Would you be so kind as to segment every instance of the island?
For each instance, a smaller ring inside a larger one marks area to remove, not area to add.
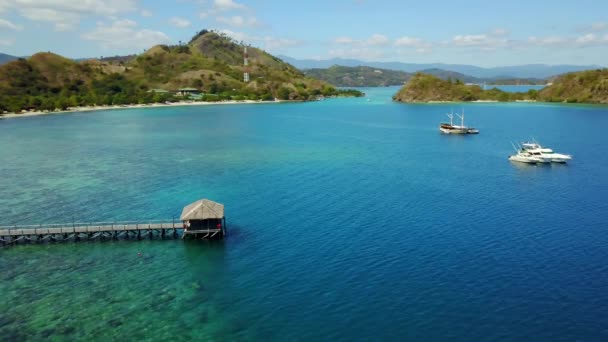
[[[540,90],[530,90],[526,92],[506,92],[495,88],[484,90],[478,85],[468,85],[459,80],[454,81],[450,79],[444,80],[432,75],[421,73],[415,74],[393,97],[393,101],[411,103],[493,101],[500,102],[523,101],[555,102],[600,104],[608,104],[608,69],[597,69],[564,74],[556,77],[545,87]]]
[[[396,86],[402,85],[411,78],[412,74],[407,72],[394,70],[383,69],[366,66],[362,66],[352,67],[335,65],[327,69],[319,68],[308,69],[304,70],[304,74],[310,77],[316,78],[341,87],[373,87]]]
[[[339,89],[324,81],[308,77],[293,66],[262,50],[234,40],[222,33],[210,30],[201,30],[189,42],[171,46],[157,45],[138,55],[77,61],[49,52],[38,53],[28,58],[20,58],[0,66],[0,114],[40,111],[57,111],[82,107],[142,105],[155,103],[239,101],[271,101],[277,100],[305,101],[334,96],[364,96],[360,91],[351,89]]]

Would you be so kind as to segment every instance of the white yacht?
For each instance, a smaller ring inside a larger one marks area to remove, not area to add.
[[[539,163],[549,163],[553,162],[553,158],[544,154],[537,150],[527,150],[523,148],[520,151],[520,153],[527,153],[531,156],[537,158]]]
[[[556,153],[552,150],[553,149],[542,147],[538,142],[535,141],[531,142],[526,142],[522,143],[522,149],[526,151],[535,155],[540,155],[544,158],[550,159],[552,163],[553,162],[560,163],[565,163],[572,159],[571,155]]]
[[[523,163],[534,164],[544,162],[540,158],[536,157],[531,154],[527,152],[524,152],[520,151],[516,154],[511,156],[510,155],[508,159],[511,161]]]

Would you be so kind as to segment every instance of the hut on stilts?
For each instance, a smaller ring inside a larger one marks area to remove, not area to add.
[[[218,238],[224,237],[226,233],[226,222],[224,212],[224,205],[206,199],[202,199],[190,204],[183,209],[180,219],[183,223],[184,228],[182,237],[183,239],[192,237],[197,239]]]

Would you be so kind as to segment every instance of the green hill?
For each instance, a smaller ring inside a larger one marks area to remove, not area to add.
[[[251,82],[243,82],[243,47],[225,35],[211,31],[203,30],[195,35],[188,44],[172,46],[160,45],[151,48],[141,55],[114,59],[75,61],[50,53],[38,53],[27,59],[19,59],[0,66],[0,111],[18,112],[22,110],[51,110],[83,105],[147,103],[174,100],[172,95],[149,92],[150,88],[172,91],[185,87],[192,87],[206,94],[204,100],[250,99],[254,100],[263,99],[308,100],[319,96],[352,95],[362,96],[359,92],[338,90],[326,82],[308,77],[292,66],[258,48],[248,47]]]
[[[608,103],[608,69],[576,72],[567,74],[557,77],[552,84],[539,91],[531,90],[525,93],[512,93],[499,90],[495,88],[484,90],[476,85],[466,85],[460,81],[443,80],[431,75],[419,73],[410,79],[393,97],[394,101],[403,102],[464,101],[505,101],[528,100],[550,102]]]
[[[411,78],[412,74],[407,72],[374,68],[365,66],[351,67],[336,65],[326,69],[309,69],[304,71],[305,75],[314,78],[320,79],[334,85],[342,87],[364,87],[387,86],[402,85]]]
[[[593,103],[608,104],[608,69],[599,69],[570,73],[559,76],[553,80],[551,85],[542,89],[539,93],[539,99],[549,102]]]
[[[467,85],[460,81],[443,80],[435,76],[421,73],[418,73],[407,82],[393,98],[397,102],[423,102],[446,101],[465,101],[488,100],[508,101],[518,99],[524,99],[523,93],[518,97],[511,93],[507,93],[496,89],[484,90],[480,87],[476,85]]]

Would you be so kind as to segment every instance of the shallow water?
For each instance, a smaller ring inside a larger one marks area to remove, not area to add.
[[[486,84],[485,89],[489,89],[494,88],[494,87],[506,92],[527,92],[530,90],[535,90],[539,91],[545,87],[544,85],[487,85]]]
[[[529,340],[606,340],[608,336],[604,316],[608,301],[608,201],[608,139],[603,135],[608,122],[608,107],[518,103],[405,105],[390,102],[396,88],[367,89],[368,98],[331,100],[299,104],[269,104],[136,109],[0,120],[0,224],[85,221],[171,219],[187,204],[203,196],[225,204],[230,235],[220,242],[132,241],[17,246],[0,250],[0,336],[9,340],[37,339],[268,340],[376,340],[380,339]],[[534,138],[558,151],[575,155],[570,165],[533,166],[513,164],[507,160],[513,142]],[[436,128],[450,110],[465,109],[467,123],[481,130],[477,136],[444,136]]]

